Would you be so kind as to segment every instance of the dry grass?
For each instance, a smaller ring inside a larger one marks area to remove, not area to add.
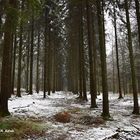
[[[61,112],[55,115],[54,116],[55,120],[58,122],[65,123],[69,123],[71,118],[71,115],[67,112]]]
[[[0,139],[3,140],[3,139],[6,140],[6,139],[11,140],[19,140],[23,138],[24,139],[30,138],[34,138],[43,137],[41,136],[45,135],[45,130],[47,130],[47,126],[46,126],[42,123],[34,122],[30,120],[25,120],[14,118],[3,118],[5,119],[1,119],[0,128],[1,132],[0,133]],[[10,132],[7,132],[8,131]]]

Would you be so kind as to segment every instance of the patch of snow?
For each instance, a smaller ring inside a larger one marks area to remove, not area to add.
[[[74,114],[77,118],[81,116],[89,116],[98,117],[101,115],[102,111],[102,94],[100,94],[97,98],[97,100],[98,108],[94,109],[90,109],[90,94],[88,94],[88,102],[82,102],[84,103],[76,102],[75,101],[78,96],[68,92],[61,92],[51,93],[51,95],[46,97],[46,99],[43,99],[43,92],[38,93],[40,94],[35,93],[32,95],[28,95],[24,93],[21,98],[20,98],[13,96],[9,99],[9,110],[13,116],[19,116],[27,118],[30,117],[40,118],[44,118],[45,123],[47,122],[51,127],[47,133],[48,134],[58,135],[59,134],[66,135],[68,139],[69,140],[101,140],[106,138],[109,137],[117,132],[118,132],[122,140],[128,139],[135,140],[140,140],[140,134],[136,128],[136,127],[139,128],[140,121],[140,117],[131,114],[133,107],[133,101],[132,96],[128,95],[123,99],[119,100],[118,99],[118,95],[116,94],[109,93],[110,107],[110,113],[113,118],[113,121],[108,121],[104,123],[97,126],[93,124],[94,125],[87,125],[70,122],[65,124],[59,123],[55,121],[48,120],[48,118],[52,118],[53,116],[59,112],[66,111],[70,109],[79,109],[79,111],[78,112]],[[54,135],[54,140],[55,140],[55,136]]]

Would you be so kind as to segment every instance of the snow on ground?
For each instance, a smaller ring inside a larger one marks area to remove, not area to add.
[[[20,98],[13,96],[9,101],[9,111],[14,115],[20,115],[27,117],[25,116],[44,117],[49,117],[65,109],[65,107],[57,106],[55,105],[58,105],[62,100],[64,101],[68,99],[73,98],[72,94],[71,96],[63,94],[60,92],[56,93],[58,94],[53,94],[45,99],[43,99],[43,94],[41,91],[39,94],[35,93],[33,95],[29,95],[25,94]],[[58,104],[57,103],[58,101]]]
[[[118,95],[110,93],[109,97],[110,103],[110,114],[113,119],[109,121],[103,121],[100,116],[102,111],[102,97],[100,94],[97,99],[98,108],[94,109],[90,109],[90,95],[88,95],[89,101],[87,102],[77,102],[77,95],[73,95],[72,93],[66,92],[58,92],[49,96],[45,99],[43,99],[43,94],[41,91],[39,94],[35,93],[32,95],[23,94],[21,98],[13,96],[9,99],[9,110],[13,116],[24,118],[28,118],[33,117],[37,119],[43,119],[44,123],[52,127],[46,132],[46,137],[39,139],[54,140],[102,140],[109,137],[114,134],[120,134],[113,139],[119,139],[126,140],[124,139],[133,140],[140,140],[140,116],[132,115],[131,113],[133,109],[133,103],[132,96],[128,95],[124,99],[118,100]],[[72,119],[69,123],[65,123],[65,124],[57,122],[53,119],[53,116],[58,113],[64,111],[68,111],[71,113]],[[114,138],[109,138],[112,139]]]

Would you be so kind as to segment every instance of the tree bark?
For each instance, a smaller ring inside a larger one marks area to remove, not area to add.
[[[50,55],[51,51],[50,47],[51,43],[51,30],[49,26],[48,28],[48,41],[47,54],[48,58],[47,56],[47,87],[48,95],[50,95],[50,90],[51,92],[50,85],[51,87],[50,82],[50,74],[51,76],[50,71],[50,67],[51,63],[49,62],[51,62],[50,58],[51,56]]]
[[[119,65],[119,58],[118,45],[118,40],[117,29],[116,16],[115,1],[113,6],[114,12],[114,23],[115,37],[115,42],[116,52],[116,56],[117,70],[118,84],[119,95],[119,99],[122,99],[123,98],[122,94],[121,85],[120,70]]]
[[[80,79],[79,83],[80,85],[79,84],[80,88],[80,98],[86,101],[88,100],[87,97],[86,85],[85,70],[85,55],[84,50],[84,46],[83,42],[84,44],[83,33],[83,1],[81,1],[80,6],[80,19],[79,34],[79,44],[80,42],[79,47],[79,62],[80,66],[79,71],[79,81]]]
[[[38,29],[38,40],[37,53],[37,59],[36,72],[36,92],[39,93],[39,85],[40,84],[39,80],[40,82],[39,77],[39,65],[40,51],[40,31]]]
[[[30,31],[28,31],[28,40],[27,38],[28,42],[26,43],[28,43],[26,47],[27,58],[26,59],[27,64],[26,67],[26,93],[30,92],[29,91],[29,68],[30,58],[29,60],[30,56]]]
[[[44,78],[43,82],[44,81],[43,91],[45,93],[43,94],[43,98],[46,98],[46,91],[47,79],[46,75],[47,77],[47,37],[48,23],[48,12],[46,8],[45,11],[46,9],[45,14],[45,25],[44,38],[45,38],[44,41],[45,42],[44,45],[44,76],[43,74]]]
[[[97,4],[97,9],[98,21],[99,41],[100,51],[101,67],[102,83],[103,100],[103,106],[102,104],[103,110],[102,115],[104,118],[108,118],[110,116],[109,111],[109,107],[108,92],[107,77],[107,72],[106,59],[106,55],[105,40],[104,22],[104,18],[101,4],[101,0],[96,0]]]
[[[6,116],[10,114],[8,108],[8,98],[10,97],[11,93],[11,76],[10,78],[11,72],[11,59],[10,61],[12,54],[12,52],[11,52],[13,45],[13,25],[14,20],[12,18],[14,17],[11,15],[12,14],[8,12],[6,18],[5,25],[4,40],[3,55],[1,75],[1,84],[0,101],[0,116]],[[9,6],[13,8],[16,8],[16,0],[9,0]]]
[[[96,102],[96,95],[95,91],[94,87],[95,89],[94,85],[93,72],[93,56],[92,58],[93,52],[92,45],[91,34],[92,36],[91,32],[92,28],[91,27],[91,16],[90,12],[91,14],[89,2],[90,1],[86,0],[86,7],[87,21],[88,35],[88,48],[89,60],[90,74],[90,87],[91,101],[91,108],[93,108],[97,107]]]
[[[133,109],[133,113],[135,114],[139,114],[139,109],[138,100],[138,96],[136,82],[135,66],[134,61],[133,51],[132,44],[131,28],[131,27],[129,15],[128,4],[128,0],[125,0],[125,4],[126,16],[127,25],[128,39],[128,44],[129,56],[130,60],[131,74],[132,82],[133,96],[134,105]]]
[[[13,56],[13,60],[12,73],[12,94],[14,94],[15,78],[15,71],[16,57],[17,43],[17,33],[15,33],[14,39],[14,43]]]
[[[21,86],[21,65],[22,61],[21,63],[22,59],[22,52],[23,38],[23,22],[21,18],[20,25],[20,37],[19,48],[19,52],[18,65],[18,71],[17,84],[17,96],[20,97],[21,97],[21,90],[20,92]],[[23,11],[24,5],[24,1],[22,0],[21,9],[21,13]]]
[[[31,48],[30,53],[30,80],[29,93],[31,96],[33,93],[33,58],[34,44],[34,9],[32,12],[32,19],[31,32],[31,46],[30,50]]]
[[[139,49],[140,47],[140,5],[139,7],[140,3],[139,5],[139,0],[135,0],[136,14],[138,26],[138,30],[139,38]]]

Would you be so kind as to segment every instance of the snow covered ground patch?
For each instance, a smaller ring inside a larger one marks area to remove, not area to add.
[[[21,115],[26,117],[26,116],[43,117],[48,117],[54,115],[56,113],[61,111],[65,109],[65,107],[57,106],[56,105],[59,105],[59,101],[60,103],[66,100],[66,96],[68,97],[68,99],[72,98],[72,96],[68,96],[64,94],[60,92],[56,93],[58,94],[53,94],[50,96],[48,97],[47,95],[46,99],[43,99],[43,94],[41,91],[39,94],[35,93],[32,95],[28,95],[26,94],[24,95],[20,98],[13,96],[12,97],[9,101],[9,110],[12,114],[13,115],[17,115],[21,116]],[[58,101],[58,104],[57,103]]]
[[[88,102],[77,102],[77,95],[73,95],[72,93],[66,92],[58,92],[54,94],[51,94],[51,96],[47,96],[46,99],[43,99],[43,94],[41,91],[39,94],[35,93],[32,95],[23,94],[21,99],[13,96],[9,99],[9,110],[13,116],[24,118],[29,118],[42,119],[46,124],[50,126],[50,129],[46,132],[46,136],[43,137],[43,139],[50,140],[56,140],[60,139],[65,140],[92,140],[115,139],[121,139],[140,140],[140,116],[133,115],[131,114],[133,107],[133,101],[131,95],[126,96],[124,99],[118,100],[118,95],[110,93],[109,97],[110,101],[110,113],[113,119],[110,121],[102,121],[100,116],[102,112],[102,97],[100,94],[97,99],[98,108],[94,109],[90,109],[90,95],[88,95]],[[57,122],[54,118],[55,114],[66,111],[71,115],[71,121],[68,123],[63,123]]]

